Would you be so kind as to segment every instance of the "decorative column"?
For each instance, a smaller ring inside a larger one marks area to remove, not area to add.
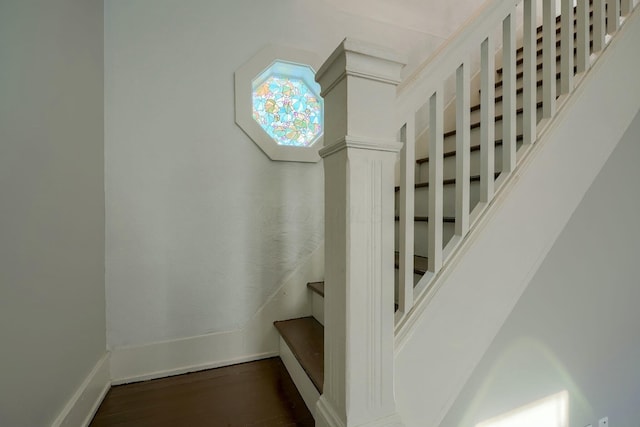
[[[398,54],[390,50],[352,39],[345,39],[315,75],[321,86],[325,105],[325,147],[319,152],[324,160],[325,186],[325,346],[324,388],[316,409],[316,427],[402,426],[395,407],[394,380],[394,164],[402,144],[396,140],[395,117],[396,87],[400,80],[400,72],[404,64]]]

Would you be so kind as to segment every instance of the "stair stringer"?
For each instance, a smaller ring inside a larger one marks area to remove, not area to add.
[[[588,73],[584,76],[576,76],[577,88],[550,123],[541,132],[538,140],[521,163],[442,271],[429,292],[421,296],[409,317],[399,328],[396,335],[396,398],[398,410],[407,426],[434,427],[439,425],[510,313],[579,203],[640,108],[640,57],[637,53],[637,45],[640,41],[640,16],[637,8]]]

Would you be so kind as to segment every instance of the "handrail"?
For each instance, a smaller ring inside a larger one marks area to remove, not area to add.
[[[397,212],[399,219],[398,231],[399,275],[396,322],[400,325],[423,293],[429,288],[449,257],[463,240],[474,222],[491,202],[495,193],[516,169],[516,143],[521,138],[526,149],[537,141],[537,119],[551,119],[556,113],[556,98],[573,91],[574,57],[577,73],[587,72],[591,65],[591,53],[598,53],[609,42],[604,33],[615,34],[621,23],[621,16],[632,12],[634,1],[628,0],[578,0],[577,5],[571,0],[542,0],[542,72],[538,73],[538,0],[496,0],[485,5],[434,54],[396,88],[395,125],[404,143],[400,158],[400,194]],[[445,248],[444,209],[444,92],[445,82],[455,76],[456,103],[448,108],[455,108],[455,231]],[[430,158],[421,168],[428,167],[428,216],[427,244],[420,243],[414,229],[414,218],[425,215],[416,213],[415,172],[418,133],[424,129],[417,129],[417,114],[426,107],[428,114],[427,150]],[[470,213],[470,143],[472,128],[478,128],[479,152],[480,186],[477,206]],[[480,56],[480,122],[470,127],[470,61],[474,53]],[[522,83],[517,85],[515,34],[515,14],[521,2],[523,23]],[[495,58],[497,45],[501,45],[503,68],[500,97],[495,97]],[[428,268],[416,286],[414,278],[416,256],[428,258]],[[495,166],[496,139],[501,139],[502,152],[500,171]],[[593,51],[590,47],[589,4],[594,10]],[[561,61],[557,74],[557,25],[560,25]],[[516,109],[516,93],[522,91],[522,108]],[[502,115],[496,116],[493,109],[499,101],[502,106]],[[560,1],[561,19],[556,18],[557,6]],[[498,33],[502,33],[502,43],[495,43]],[[607,18],[606,30],[604,26],[605,5]],[[501,138],[494,136],[499,130],[502,134]],[[561,81],[555,84],[559,74]]]
[[[397,92],[396,115],[396,124],[399,129],[408,115],[415,112],[436,89],[436,85],[448,78],[455,71],[459,65],[467,59],[471,52],[479,46],[478,40],[483,40],[501,24],[503,19],[515,9],[522,0],[497,0],[490,3],[486,3],[473,15],[445,42],[424,62],[398,86]]]

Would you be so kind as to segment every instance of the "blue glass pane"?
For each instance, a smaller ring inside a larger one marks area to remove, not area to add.
[[[323,120],[323,110],[322,99],[313,92],[301,78],[277,75],[271,75],[262,82],[255,86],[253,90],[253,117],[262,127],[279,145],[295,146],[308,147],[322,134]]]

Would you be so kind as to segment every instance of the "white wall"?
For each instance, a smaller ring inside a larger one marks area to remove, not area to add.
[[[640,117],[639,113],[583,199],[523,295],[473,374],[441,426],[473,426],[477,423],[543,397],[565,389],[570,392],[570,427],[582,427],[588,424],[597,425],[597,420],[607,415],[611,426],[637,426],[640,419],[640,371],[637,364],[640,359],[640,312],[637,307],[640,296],[640,280],[637,269],[640,246],[639,197],[640,171],[636,164],[640,158]]]
[[[398,3],[395,14],[365,2],[277,0],[264,3],[246,0],[229,1],[113,0],[105,3],[105,85],[106,275],[108,347],[117,348],[231,330],[242,327],[291,272],[313,253],[323,241],[323,165],[273,162],[234,124],[233,72],[267,43],[282,44],[314,52],[326,58],[344,37],[352,36],[405,51],[412,60],[407,72],[446,38],[483,1],[461,0],[438,6],[439,13],[426,13],[425,1]]]
[[[103,2],[99,0],[14,0],[2,0],[0,4],[0,425],[15,427],[47,426],[51,424],[105,353],[103,131]]]

